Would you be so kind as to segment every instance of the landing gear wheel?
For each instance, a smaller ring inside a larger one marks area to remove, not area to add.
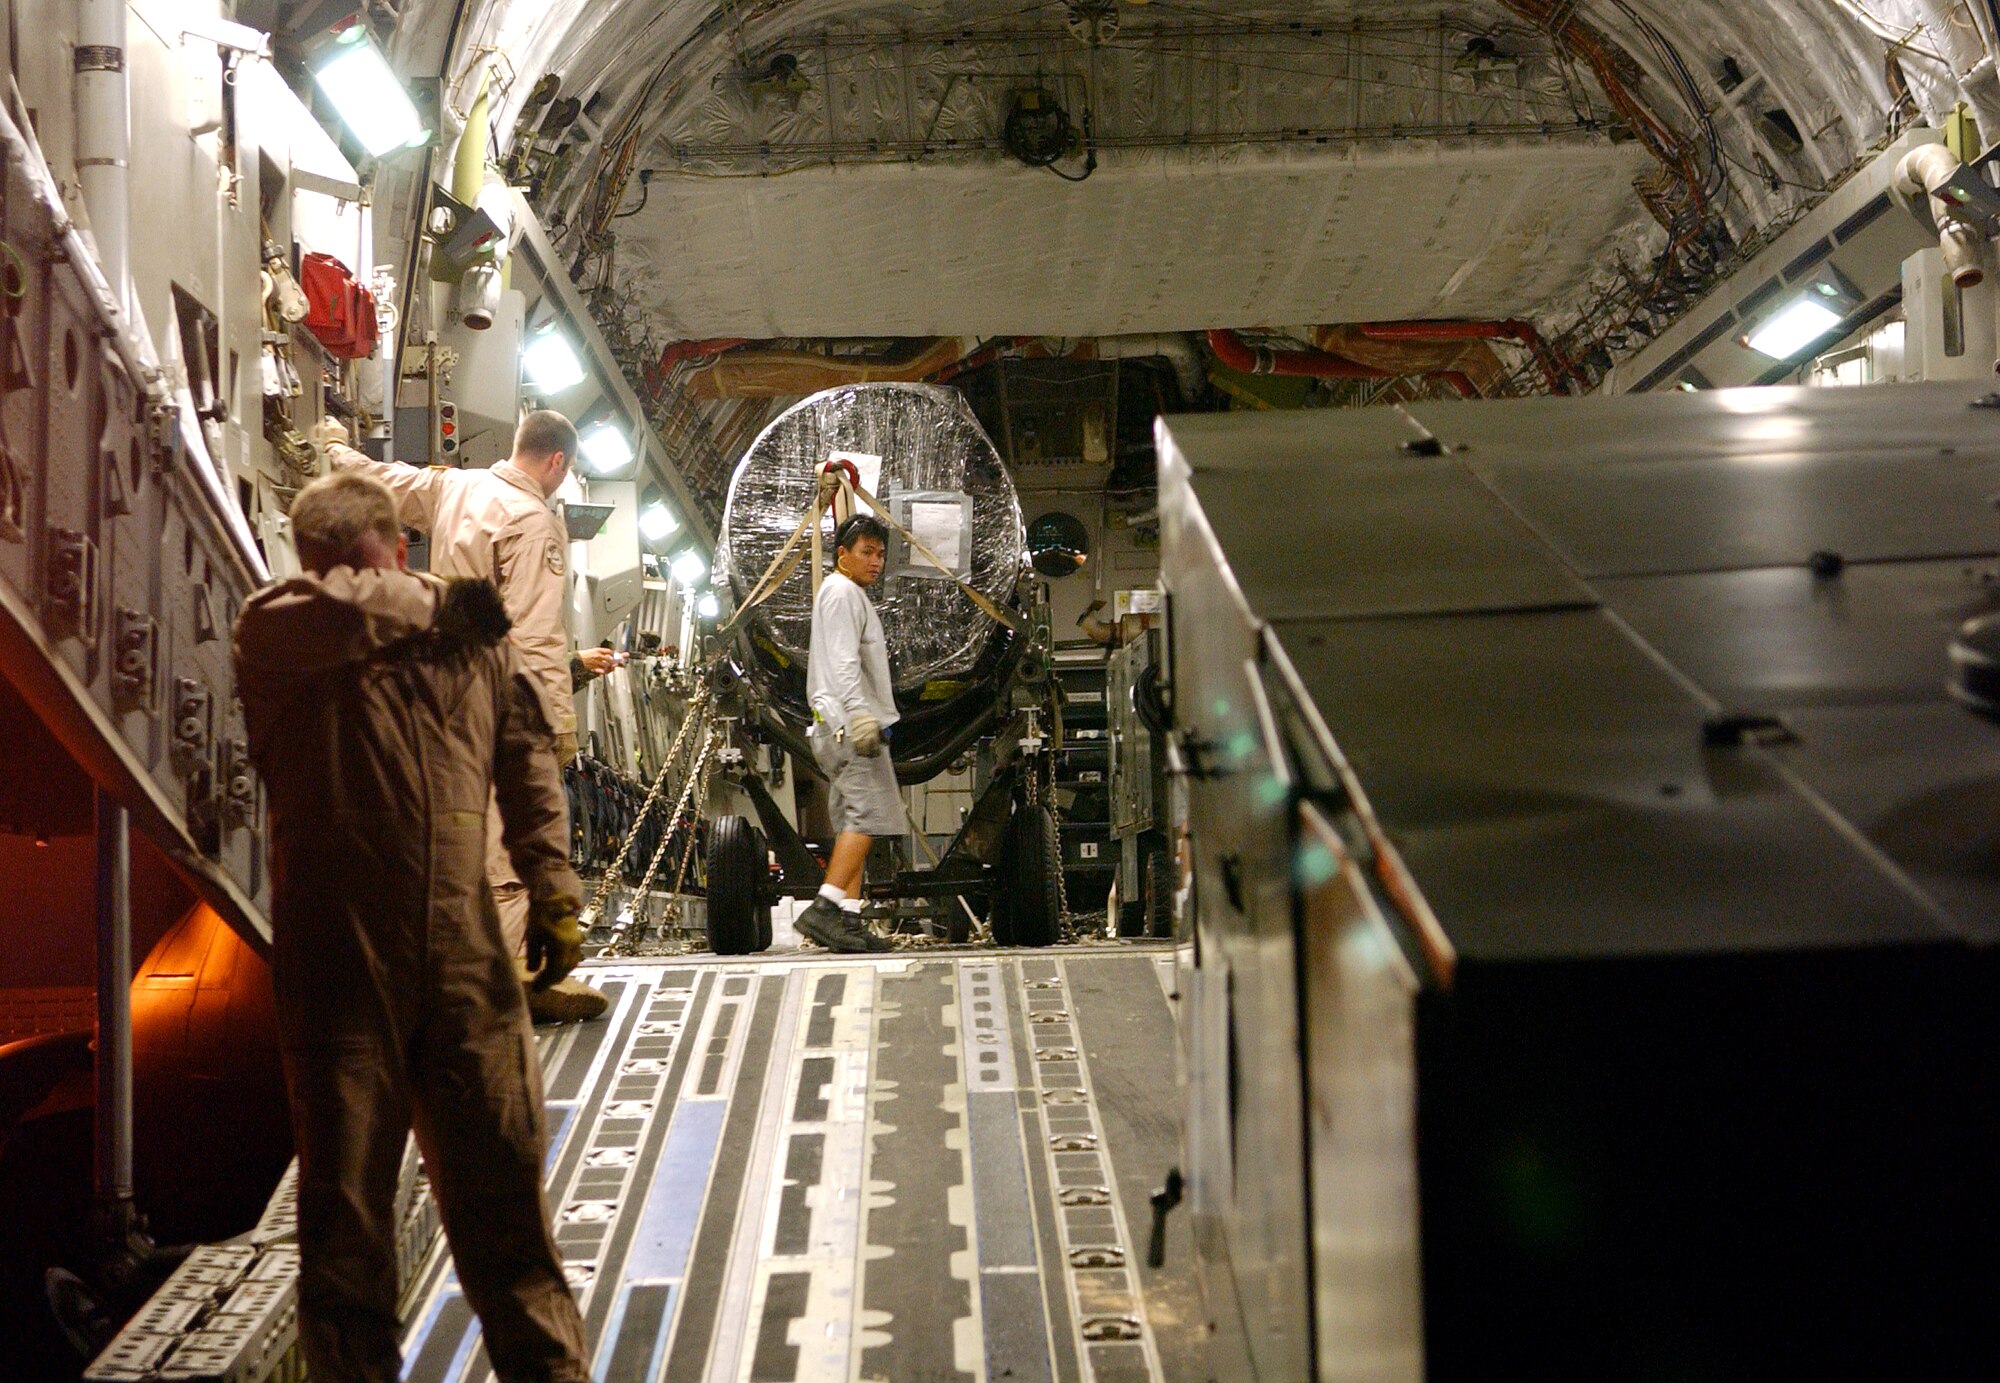
[[[1174,933],[1175,858],[1169,849],[1161,848],[1154,851],[1149,858],[1142,882],[1146,935],[1155,938],[1172,938]]]
[[[759,904],[757,911],[757,930],[758,944],[756,948],[759,952],[767,950],[772,945],[774,935],[773,908],[770,903]]]
[[[706,856],[708,941],[713,952],[722,955],[743,955],[763,950],[770,934],[759,926],[761,879],[766,862],[747,819],[731,814],[717,819],[708,832]]]
[[[1053,814],[1045,807],[1037,805],[1018,808],[1009,820],[1000,855],[990,920],[995,943],[1002,946],[1042,947],[1056,942],[1060,935],[1062,910],[1060,842]]]

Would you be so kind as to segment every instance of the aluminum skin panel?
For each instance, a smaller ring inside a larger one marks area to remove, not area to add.
[[[95,688],[101,679],[105,604],[103,554],[96,462],[96,438],[101,419],[93,311],[81,285],[69,275],[51,275],[47,334],[41,364],[44,387],[44,424],[47,450],[43,474],[44,490],[42,584],[42,618],[57,637],[57,651],[81,681]],[[88,567],[72,567],[59,548],[83,544]]]
[[[1351,430],[1330,431],[1308,413],[1276,418],[1255,430],[1253,444],[1241,447],[1242,419],[1219,415],[1174,420],[1173,435],[1200,473],[1200,502],[1232,577],[1260,618],[1305,614],[1375,617],[1440,611],[1587,604],[1591,595],[1505,506],[1455,459],[1420,455],[1405,449],[1427,435],[1394,410],[1364,410]]]
[[[1756,748],[1705,748],[1702,729],[1710,709],[1652,661],[1600,611],[1471,616],[1410,622],[1286,621],[1280,637],[1461,957],[1485,960],[1718,952],[1948,940],[1957,934],[1921,901],[1905,895]]]
[[[254,947],[267,944],[261,796],[242,750],[243,733],[232,690],[227,631],[238,604],[262,571],[262,561],[222,487],[181,447],[189,431],[157,377],[148,342],[119,317],[97,263],[64,212],[54,182],[10,117],[0,112],[6,183],[4,230],[16,260],[0,289],[0,451],[0,653],[10,680],[87,771],[135,810],[136,820]]]
[[[1210,1367],[1219,1378],[1301,1379],[1310,1372],[1310,1300],[1304,1153],[1304,1094],[1297,1057],[1301,1021],[1289,865],[1292,829],[1261,683],[1260,629],[1191,489],[1196,478],[1170,438],[1161,436],[1162,575],[1171,603],[1170,669],[1177,717],[1200,765],[1189,800],[1197,962],[1183,985],[1183,1038],[1189,1050],[1185,1143],[1189,1201],[1210,1335]]]
[[[1677,666],[1718,706],[1779,716],[1795,738],[1769,751],[1879,848],[1972,935],[1991,940],[2000,927],[2000,754],[1993,728],[1944,700],[1939,652],[1961,621],[1996,607],[1995,564],[1954,560],[1854,566],[1823,579],[1793,567],[1598,583],[1606,598],[1638,635]]]
[[[1933,701],[1811,708],[1786,716],[1798,742],[1775,749],[1773,755],[1844,817],[1979,944],[2000,940],[2000,762],[1996,762],[1994,728],[1946,702]]]
[[[1155,639],[1144,636],[1109,655],[1107,666],[1106,712],[1112,749],[1110,775],[1111,827],[1119,840],[1158,826],[1156,805],[1160,777],[1152,735],[1139,718],[1134,703],[1134,689],[1140,677],[1154,660]],[[1129,887],[1137,879],[1120,879]]]
[[[1321,1378],[1393,1383],[1416,1383],[1424,1377],[1417,1171],[1408,1153],[1414,1137],[1415,1081],[1414,999],[1419,981],[1374,902],[1361,865],[1340,831],[1316,806],[1300,807],[1299,852],[1302,880],[1304,967],[1320,981],[1309,995],[1311,1018],[1304,1031],[1304,1056],[1312,1093],[1308,1101],[1317,1366]]]
[[[160,544],[167,508],[166,486],[147,437],[143,399],[113,355],[106,353],[100,364],[104,413],[96,460],[103,501],[102,529],[107,588],[105,643],[111,694],[110,707],[136,757],[155,769],[165,751],[164,716],[165,668],[158,608],[161,595]]]
[[[43,548],[43,480],[46,435],[41,412],[46,391],[46,335],[49,228],[21,165],[9,159],[5,166],[5,202],[0,207],[0,232],[19,255],[19,264],[10,261],[5,269],[7,294],[0,298],[0,578],[17,591],[33,591],[38,585],[37,561]]]
[[[1945,670],[1940,652],[1961,622],[1995,606],[1997,567],[1990,561],[1936,560],[1848,566],[1835,577],[1820,578],[1797,566],[1597,582],[1597,589],[1634,632],[1717,702],[1729,707],[1788,712],[1814,707],[1942,700]]]
[[[1525,401],[1494,409],[1431,404],[1410,410],[1584,578],[1796,564],[1823,549],[1857,561],[1981,554],[2000,546],[2000,531],[1987,502],[2000,488],[2000,409],[1974,405],[1987,394],[1980,385],[1900,385],[1886,398],[1881,390],[1775,388],[1595,398],[1583,409],[1561,399]]]
[[[1986,1302],[2000,1274],[1961,1266],[2000,1220],[1987,1167],[2000,1147],[1989,1091],[2000,964],[1988,946],[2000,883],[2000,733],[1946,700],[1946,646],[1959,619],[1993,607],[2000,416],[1963,385],[1425,406],[1367,416],[1173,419],[1162,425],[1162,565],[1168,600],[1178,789],[1186,794],[1194,875],[1192,972],[1182,979],[1189,1185],[1218,1378],[1304,1377],[1231,1339],[1263,1292],[1259,1213],[1296,1191],[1292,1145],[1305,1150],[1313,1361],[1321,1376],[1576,1377],[1958,1376],[1997,1348]],[[1429,464],[1484,491],[1583,598],[1440,601],[1435,543],[1378,543],[1365,573],[1329,561],[1402,500],[1423,513],[1435,476],[1388,464],[1399,426],[1437,446]],[[1351,967],[1373,905],[1421,988],[1403,998]],[[1374,504],[1297,512],[1329,462],[1376,470]],[[1393,1233],[1369,1243],[1365,1222],[1413,1181],[1421,1208],[1418,1268]],[[1381,1325],[1395,1289],[1420,1291],[1421,1353]],[[1294,997],[1272,1007],[1260,960],[1285,955]],[[1275,889],[1288,894],[1295,946],[1274,944]],[[1305,813],[1288,836],[1259,814],[1260,801]],[[1814,577],[1806,558],[1823,547],[1846,558]]]

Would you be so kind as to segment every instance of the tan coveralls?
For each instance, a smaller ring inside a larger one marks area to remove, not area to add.
[[[540,696],[544,717],[557,737],[575,737],[569,644],[563,623],[567,533],[535,482],[509,461],[486,469],[423,468],[375,462],[351,448],[335,444],[326,449],[334,468],[360,470],[385,484],[396,498],[401,522],[431,537],[430,569],[439,576],[488,578],[498,587],[514,626],[511,638]],[[489,804],[488,878],[512,954],[521,952],[527,917],[527,894],[501,846],[498,811]]]
[[[480,1317],[494,1370],[505,1383],[585,1383],[581,1325],[552,1237],[540,1179],[546,1139],[540,1073],[522,990],[484,879],[486,800],[497,791],[508,850],[537,895],[581,892],[567,859],[565,798],[537,700],[506,641],[452,652],[428,635],[443,583],[401,572],[337,570],[268,587],[247,601],[235,628],[236,667],[252,755],[269,793],[275,991],[299,1163],[300,1322],[307,1363],[314,1383],[394,1383],[399,1378],[395,1190],[406,1134],[414,1126],[465,1293]]]

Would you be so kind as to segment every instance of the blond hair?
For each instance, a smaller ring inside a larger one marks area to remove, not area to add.
[[[320,572],[337,565],[361,565],[363,537],[372,532],[393,546],[400,536],[395,501],[389,490],[380,482],[360,472],[342,471],[314,480],[299,491],[288,511],[294,539],[303,565]]]

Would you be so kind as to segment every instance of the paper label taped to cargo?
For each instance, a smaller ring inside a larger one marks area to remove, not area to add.
[[[834,450],[829,453],[828,463],[848,462],[854,466],[858,474],[857,486],[871,496],[879,496],[879,482],[884,458],[878,455],[842,450]]]
[[[1117,618],[1135,614],[1157,614],[1162,612],[1162,600],[1160,591],[1156,588],[1123,589],[1116,593],[1114,609]]]
[[[909,528],[913,536],[941,562],[948,573],[956,574],[961,570],[964,529],[964,506],[956,501],[931,502],[916,501],[911,503]],[[911,566],[928,567],[931,562],[920,553],[912,554]]]

